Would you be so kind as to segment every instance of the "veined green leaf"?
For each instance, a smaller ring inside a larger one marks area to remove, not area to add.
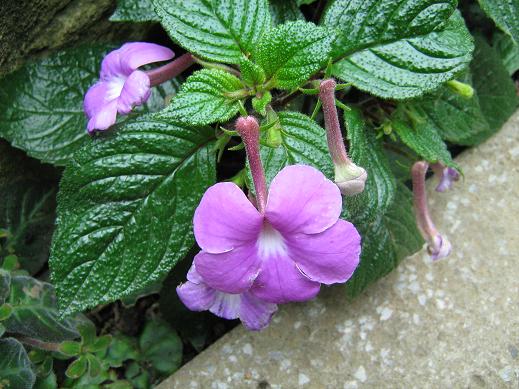
[[[26,351],[20,342],[13,338],[6,338],[4,339],[0,339],[0,383],[3,387],[11,389],[31,389],[35,383],[36,377],[31,368],[31,363]]]
[[[239,110],[239,97],[232,94],[245,88],[239,79],[233,75],[224,71],[216,69],[205,69],[196,72],[191,75],[182,86],[180,91],[172,101],[171,105],[163,112],[175,120],[193,125],[204,125],[216,122],[223,122],[232,118]]]
[[[331,47],[332,37],[325,28],[315,26],[312,22],[296,21],[283,24],[274,28],[264,35],[253,54],[253,58],[265,71],[268,79],[272,79],[275,86],[282,89],[292,89],[298,86],[326,64]]]
[[[372,47],[359,51],[336,63],[333,68],[333,74],[345,82],[350,82],[358,88],[383,98],[402,100],[420,96],[438,88],[445,82],[452,79],[466,68],[470,61],[473,48],[473,40],[458,12],[450,18],[444,30],[434,31],[422,36],[403,39],[390,43]]]
[[[189,51],[201,57],[211,61],[237,64],[243,56],[251,53],[262,36],[270,27],[270,15],[267,0],[152,0],[156,12],[160,19],[162,24],[172,39]]]
[[[497,26],[506,33],[514,40],[516,44],[519,44],[519,0],[478,0],[481,7],[490,18],[493,19]]]
[[[498,53],[503,63],[511,76],[519,69],[519,42],[517,45],[508,35],[500,33],[496,33],[493,37],[493,46]]]
[[[88,137],[86,130],[86,118],[83,109],[83,100],[87,89],[97,81],[101,59],[110,49],[105,45],[67,49],[37,62],[29,63],[14,73],[0,80],[0,136],[6,138],[13,146],[23,150],[33,157],[52,164],[65,165],[75,150],[81,147]]]
[[[298,5],[295,0],[270,0],[269,3],[270,9],[273,25],[277,25],[285,23],[289,21],[304,20],[304,16],[300,10]]]
[[[116,133],[104,134],[77,152],[64,174],[59,193],[57,228],[54,236],[49,264],[53,282],[56,286],[60,311],[65,315],[130,295],[160,279],[185,255],[194,242],[191,226],[194,211],[206,188],[215,182],[215,156],[212,150],[214,135],[210,128],[192,128],[174,123],[160,114],[151,114],[126,124]]]
[[[343,198],[343,208],[347,214],[347,218],[355,224],[359,222],[366,223],[375,219],[380,215],[385,214],[388,209],[393,203],[396,187],[396,181],[382,148],[382,142],[376,139],[374,130],[366,126],[361,113],[358,109],[353,108],[349,111],[344,111],[344,116],[349,144],[349,151],[350,157],[357,165],[361,166],[367,171],[368,177],[364,191],[356,196],[346,197]]]
[[[151,22],[158,21],[158,16],[154,13],[153,5],[151,0],[117,0],[117,7],[114,13],[109,20],[116,22]]]

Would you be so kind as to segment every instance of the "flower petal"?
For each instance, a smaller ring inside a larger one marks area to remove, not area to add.
[[[313,298],[318,294],[320,287],[319,283],[310,280],[302,274],[292,259],[286,255],[275,253],[263,259],[261,270],[250,291],[257,297],[265,301],[278,304],[296,301],[305,301]]]
[[[180,299],[190,310],[195,311],[202,311],[207,310],[214,305],[216,298],[217,292],[213,289],[204,284],[198,284],[188,281],[184,283],[177,287],[177,293]]]
[[[86,115],[89,119],[95,115],[99,111],[103,109],[107,103],[108,89],[108,85],[106,82],[100,81],[90,87],[85,95],[83,106]]]
[[[114,100],[105,104],[92,116],[88,122],[87,127],[88,132],[92,133],[96,130],[105,130],[111,126],[116,123],[117,107],[117,100]]]
[[[252,330],[260,330],[266,327],[270,322],[273,315],[277,310],[277,306],[278,305],[266,302],[256,297],[251,292],[244,292],[241,296],[241,302],[239,314],[240,319],[247,329]]]
[[[271,182],[266,209],[266,217],[276,229],[283,233],[300,232],[311,234],[321,232],[336,223],[340,215],[342,207],[342,199],[338,187],[315,168],[304,165],[294,165],[283,168]]]
[[[132,42],[125,44],[120,48],[111,52],[103,59],[100,75],[102,79],[104,79],[119,75],[124,75],[128,76],[139,67],[150,63],[164,61],[172,59],[174,55],[173,51],[166,47],[151,43],[143,42]]]
[[[241,294],[232,294],[221,292],[215,291],[215,301],[209,309],[209,311],[218,316],[222,318],[230,320],[239,318],[240,303],[241,299]]]
[[[297,234],[289,237],[286,241],[289,253],[294,260],[301,271],[312,280],[329,285],[329,284],[346,282],[352,275],[356,268],[360,259],[361,243],[361,238],[355,227],[349,222],[339,219],[336,224],[324,231],[318,234]]]
[[[240,293],[248,290],[256,278],[259,271],[260,264],[260,260],[257,255],[257,250],[254,244],[248,244],[236,248],[228,252],[213,254],[203,251],[196,255],[194,260],[197,272],[208,285],[220,291],[231,293]]]
[[[232,183],[219,183],[209,188],[205,193],[194,215],[194,232],[198,245],[205,251],[209,253],[222,253],[244,244],[250,243],[255,241],[261,229],[263,217],[254,207],[239,187]]]
[[[138,70],[131,73],[124,83],[122,90],[118,99],[118,112],[121,114],[126,114],[130,113],[134,106],[143,105],[147,100],[151,93],[149,76],[144,72]]]

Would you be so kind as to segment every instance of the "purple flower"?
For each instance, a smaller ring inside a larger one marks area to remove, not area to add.
[[[194,215],[194,231],[197,242],[202,250],[195,258],[196,269],[207,285],[222,292],[234,294],[250,292],[253,296],[271,303],[284,303],[292,301],[305,301],[316,296],[322,284],[343,283],[349,279],[359,263],[360,247],[360,235],[352,224],[339,218],[342,206],[342,199],[338,187],[315,168],[303,165],[292,165],[281,170],[271,183],[264,212],[259,212],[252,204],[238,186],[232,183],[219,183],[209,188],[203,197]]]
[[[177,292],[181,300],[190,310],[197,311],[202,311],[207,310],[220,317],[227,319],[235,319],[239,318],[248,330],[260,330],[268,325],[273,315],[277,309],[277,305],[262,301],[249,292],[237,294],[230,294],[218,291],[206,285],[196,270],[195,265],[192,265],[187,275],[187,282],[177,287]]]
[[[100,74],[100,80],[87,91],[84,101],[84,109],[88,120],[87,129],[89,133],[99,130],[105,130],[116,122],[117,113],[124,115],[128,114],[134,106],[141,105],[150,97],[150,78],[147,73],[137,69],[141,66],[155,62],[169,60],[174,57],[174,53],[168,48],[156,44],[143,42],[133,42],[125,44],[120,48],[111,52],[103,59]]]
[[[444,192],[451,189],[455,181],[458,181],[461,175],[454,169],[450,167],[447,167],[440,163],[436,163],[431,165],[431,167],[435,174],[438,178],[438,184],[435,190],[438,192]]]

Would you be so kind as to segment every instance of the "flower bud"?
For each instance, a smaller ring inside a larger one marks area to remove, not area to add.
[[[354,195],[363,192],[365,187],[365,183],[367,179],[367,172],[361,167],[356,165],[352,162],[344,164],[335,164],[335,177],[334,181],[339,188],[342,194],[348,196]]]

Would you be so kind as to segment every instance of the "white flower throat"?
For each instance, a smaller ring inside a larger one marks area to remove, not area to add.
[[[275,229],[265,220],[262,229],[258,237],[257,244],[258,252],[259,256],[263,258],[267,258],[275,255],[286,254],[287,248],[285,241],[281,233]]]

